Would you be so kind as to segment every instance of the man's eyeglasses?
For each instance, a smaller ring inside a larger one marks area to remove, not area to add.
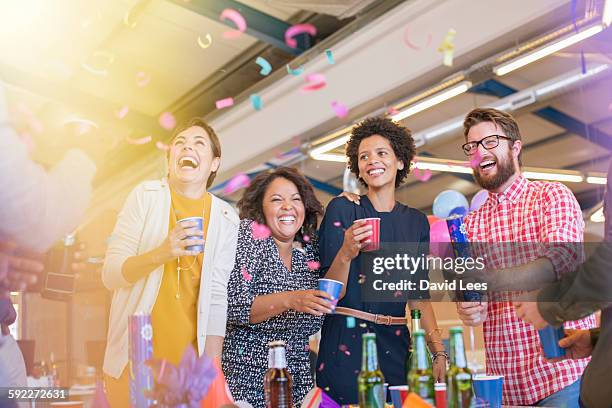
[[[482,145],[485,149],[490,150],[496,148],[499,144],[499,138],[510,140],[512,140],[512,138],[506,136],[500,135],[489,135],[478,141],[469,142],[462,145],[462,148],[465,154],[469,156],[475,153],[478,149],[478,145]]]

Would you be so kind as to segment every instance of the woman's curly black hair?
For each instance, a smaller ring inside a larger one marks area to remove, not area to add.
[[[393,150],[398,159],[404,162],[404,168],[397,171],[395,183],[396,188],[402,183],[407,176],[410,170],[410,164],[416,154],[416,147],[410,130],[403,126],[387,118],[381,117],[372,117],[364,120],[353,127],[351,136],[346,146],[346,155],[348,158],[348,166],[351,172],[356,175],[360,182],[367,187],[367,183],[359,176],[358,157],[359,146],[362,140],[373,135],[379,135],[389,140]]]
[[[310,182],[299,172],[295,169],[290,167],[279,167],[277,169],[259,174],[254,178],[242,197],[237,204],[239,211],[239,215],[241,219],[251,219],[261,224],[265,224],[265,220],[263,210],[263,197],[270,183],[277,178],[283,178],[293,183],[297,188],[305,208],[305,217],[303,225],[303,235],[315,236],[317,227],[318,219],[323,213],[323,207],[317,198]],[[303,243],[302,233],[297,233],[295,239]]]

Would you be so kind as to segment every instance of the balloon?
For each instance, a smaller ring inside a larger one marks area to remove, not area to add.
[[[439,218],[433,215],[428,215],[427,218],[430,226],[435,222],[439,220]]]
[[[475,211],[479,209],[486,201],[488,198],[488,191],[483,189],[483,190],[478,191],[472,198],[470,205],[470,211]]]
[[[452,248],[450,242],[450,237],[446,221],[444,220],[438,220],[431,225],[430,230],[430,253],[435,256],[443,258],[452,255]]]
[[[360,194],[360,189],[359,182],[355,175],[349,170],[348,166],[345,170],[343,178],[343,191],[358,194]]]
[[[468,202],[464,195],[459,192],[455,190],[446,190],[437,195],[433,203],[433,214],[440,218],[447,218],[450,214],[452,210],[458,207],[462,207],[469,208]]]
[[[467,215],[468,211],[467,207],[457,207],[453,209],[450,212],[449,216],[457,215],[462,216],[463,216]]]

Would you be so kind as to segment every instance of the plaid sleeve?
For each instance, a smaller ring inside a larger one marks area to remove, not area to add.
[[[544,214],[543,218],[544,222],[541,231],[541,241],[545,246],[543,255],[552,262],[557,279],[562,275],[575,269],[584,259],[582,242],[585,225],[580,207],[571,190],[561,183],[547,183],[547,187],[543,190],[542,203]]]

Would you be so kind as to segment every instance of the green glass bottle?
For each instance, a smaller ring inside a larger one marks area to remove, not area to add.
[[[417,394],[429,404],[434,405],[434,400],[435,396],[434,389],[434,381],[431,356],[428,351],[426,346],[425,333],[422,329],[418,329],[411,334],[413,339],[414,349],[411,361],[410,372],[408,376],[408,383],[410,391]]]
[[[463,331],[461,327],[452,327],[450,330],[450,366],[447,372],[447,384],[448,390],[447,394],[448,402],[448,408],[469,408],[472,398],[472,380],[471,371],[468,369],[464,346]]]
[[[386,397],[384,393],[384,377],[378,363],[376,343],[376,335],[373,333],[364,333],[362,336],[362,366],[357,378],[359,405],[360,408],[384,408]]]
[[[409,384],[409,377],[412,365],[412,359],[414,355],[414,339],[411,334],[411,339],[408,351],[406,355],[405,366],[405,370],[406,384]],[[421,313],[419,309],[411,309],[410,313],[411,317],[411,325],[410,334],[415,332],[420,329],[420,325]]]

